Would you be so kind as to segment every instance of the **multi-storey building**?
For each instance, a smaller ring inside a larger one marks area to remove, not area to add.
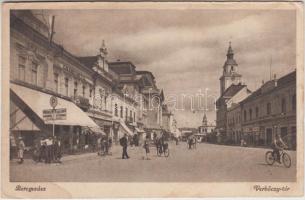
[[[271,144],[276,133],[278,132],[291,149],[296,149],[296,75],[296,70],[278,79],[276,77],[272,80],[266,82],[250,96],[241,102],[242,126],[242,130],[248,144],[253,145],[263,145],[268,146]]]
[[[144,77],[143,87],[140,92],[144,95],[145,99],[148,99],[147,112],[147,116],[145,129],[147,134],[152,138],[155,135],[161,134],[162,130],[162,106],[164,101],[164,97],[163,90],[161,90],[157,88],[154,75],[151,72],[147,71],[137,71],[137,74],[142,76],[143,77]]]
[[[11,96],[10,103],[10,120],[11,118],[10,128],[12,136],[21,135],[24,137],[26,146],[31,146],[36,138],[42,135],[46,136],[53,134],[53,129],[51,124],[55,124],[54,134],[61,138],[63,149],[73,149],[81,147],[89,143],[89,136],[86,128],[98,128],[97,124],[93,121],[83,112],[89,109],[89,99],[92,95],[93,82],[91,78],[94,72],[81,64],[73,55],[68,52],[61,46],[51,41],[48,34],[49,30],[48,26],[42,21],[35,17],[31,11],[11,11],[10,26],[10,92]],[[66,108],[66,118],[59,120],[48,120],[43,117],[43,110],[52,109],[49,103],[51,96],[56,96],[58,100],[57,108]]]

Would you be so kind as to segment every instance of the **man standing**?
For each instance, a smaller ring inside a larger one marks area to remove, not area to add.
[[[19,164],[22,164],[23,162],[23,157],[24,153],[25,145],[23,141],[23,139],[20,135],[19,139],[18,148],[18,158],[20,159]]]
[[[120,144],[123,148],[122,157],[122,159],[126,159],[124,158],[128,159],[129,157],[127,153],[128,140],[127,139],[127,134],[124,134],[124,138],[123,136],[120,140]]]

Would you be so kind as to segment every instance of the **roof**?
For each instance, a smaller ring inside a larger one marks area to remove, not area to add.
[[[281,87],[285,86],[289,83],[297,81],[296,80],[296,71],[294,71],[284,76],[277,80],[277,88],[276,86],[273,90],[269,90],[271,91],[267,93],[269,93]],[[262,92],[262,87],[260,87],[240,103],[244,103],[252,100],[264,94]]]
[[[282,86],[287,84],[288,83],[295,82],[296,80],[296,71],[294,71],[284,76],[279,79],[278,80],[277,82],[278,86]]]
[[[119,61],[117,62],[112,62],[108,63],[110,68],[114,71],[119,74],[133,74],[133,72],[135,69],[136,68],[134,64],[128,61],[124,62]]]
[[[137,74],[142,74],[140,75],[145,74],[150,74],[153,78],[154,80],[155,78],[152,72],[148,71],[136,71]]]
[[[247,86],[245,85],[243,85],[240,83],[236,85],[234,84],[230,85],[224,92],[221,97],[231,97],[235,95],[237,93],[243,88]]]
[[[92,68],[93,66],[97,61],[97,56],[88,56],[86,57],[78,57],[78,60],[83,64],[88,67]]]
[[[231,60],[230,58],[225,61],[225,65],[238,65],[236,61],[234,61],[236,60],[232,58]]]

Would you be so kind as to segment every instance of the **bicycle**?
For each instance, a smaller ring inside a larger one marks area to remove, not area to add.
[[[272,151],[267,151],[265,155],[265,159],[267,164],[269,165],[273,165],[275,162],[276,161],[280,163],[279,161],[282,160],[282,162],[286,168],[289,168],[291,165],[291,159],[289,155],[282,149],[281,151],[280,149],[280,159],[277,158],[277,154]]]
[[[160,148],[160,146],[157,147],[157,154],[160,158],[161,157],[163,153],[165,157],[169,157],[170,153],[169,152],[168,144],[167,143],[163,145],[163,148]]]

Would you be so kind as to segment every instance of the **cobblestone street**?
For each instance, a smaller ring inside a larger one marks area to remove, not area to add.
[[[64,182],[68,181],[73,182],[134,182],[138,181],[143,182],[193,182],[224,181],[236,182],[249,181],[295,181],[296,167],[296,154],[294,151],[288,152],[292,159],[292,166],[286,169],[283,165],[275,164],[269,167],[265,162],[265,153],[268,149],[238,147],[218,145],[202,143],[197,145],[197,149],[188,150],[185,142],[181,142],[177,147],[173,142],[169,144],[170,152],[169,158],[161,157],[157,157],[155,148],[151,146],[151,160],[144,160],[142,158],[144,151],[142,147],[132,147],[127,150],[131,158],[127,160],[121,160],[121,148],[118,146],[113,149],[111,156],[102,157],[98,157],[96,153],[90,153],[79,155],[65,156],[63,159],[63,164],[53,164],[47,165],[42,163],[36,164],[31,160],[26,160],[23,165],[17,164],[16,160],[12,161],[10,167],[11,181],[37,181],[42,182],[49,181]]]

